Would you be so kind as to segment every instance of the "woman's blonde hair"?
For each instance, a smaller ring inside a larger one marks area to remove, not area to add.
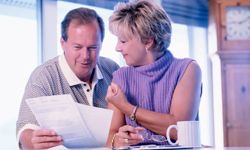
[[[115,7],[114,13],[110,16],[109,21],[109,28],[112,33],[116,35],[121,35],[127,38],[131,38],[133,36],[139,36],[140,40],[145,44],[151,37],[154,41],[155,45],[154,49],[159,51],[163,51],[168,48],[171,40],[171,34],[172,30],[170,18],[161,6],[145,0],[136,0],[136,1],[125,3],[118,3]]]

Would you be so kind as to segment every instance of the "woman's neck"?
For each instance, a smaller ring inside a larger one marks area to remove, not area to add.
[[[146,65],[151,64],[158,60],[159,58],[163,56],[165,52],[164,51],[158,52],[160,51],[150,51],[148,54],[148,56],[146,58],[147,61],[143,64]]]
[[[157,51],[153,51],[155,52],[152,52],[152,57],[153,55],[154,62],[158,60],[160,58],[165,54],[165,51],[159,51],[161,52]]]

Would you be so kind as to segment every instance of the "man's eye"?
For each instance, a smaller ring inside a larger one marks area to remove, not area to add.
[[[79,46],[74,46],[74,49],[78,50],[82,48]]]
[[[88,49],[91,51],[96,51],[98,47],[89,47]]]

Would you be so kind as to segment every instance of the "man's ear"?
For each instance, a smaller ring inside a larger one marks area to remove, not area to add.
[[[61,47],[64,51],[65,49],[65,41],[61,36],[60,41]]]

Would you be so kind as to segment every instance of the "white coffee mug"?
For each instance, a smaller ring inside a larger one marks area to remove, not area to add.
[[[169,144],[174,145],[176,145],[188,147],[201,147],[200,132],[199,121],[180,121],[176,123],[178,124],[176,125],[170,125],[167,130],[166,132],[166,136],[169,143]],[[170,136],[170,132],[174,127],[177,131],[177,138],[176,142],[172,142]]]

